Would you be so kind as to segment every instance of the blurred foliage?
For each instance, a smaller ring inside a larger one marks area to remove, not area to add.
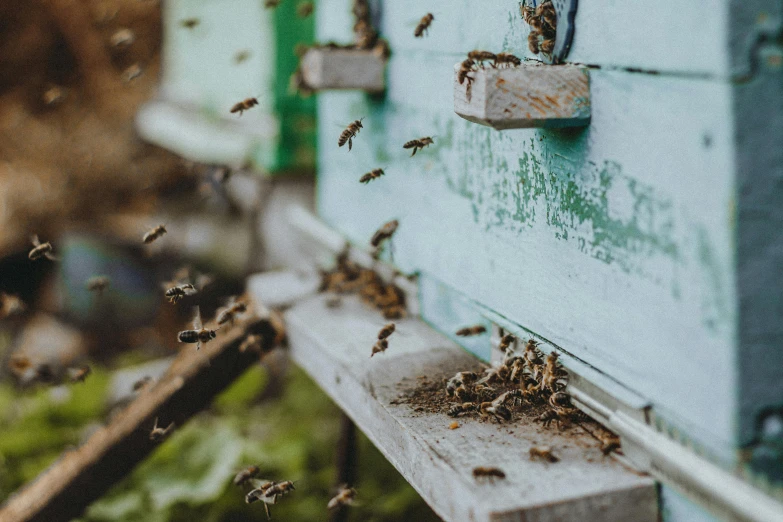
[[[233,487],[231,480],[236,472],[251,464],[259,465],[262,479],[295,480],[296,490],[271,507],[273,520],[322,521],[329,519],[326,504],[334,493],[335,451],[341,415],[339,409],[298,369],[292,370],[281,398],[256,404],[257,398],[267,385],[266,374],[260,366],[249,371],[214,401],[212,411],[202,413],[178,430],[128,476],[88,509],[82,520],[86,522],[121,521],[175,522],[196,520],[210,522],[263,521],[267,518],[261,505],[243,503],[248,488]],[[104,415],[108,375],[96,367],[86,383],[22,393],[6,385],[0,387],[0,485],[3,497],[55,461],[64,447],[77,444],[92,424]],[[351,510],[351,520],[374,521],[410,520],[425,521],[438,519],[415,492],[367,439],[361,436],[359,446],[359,505]]]

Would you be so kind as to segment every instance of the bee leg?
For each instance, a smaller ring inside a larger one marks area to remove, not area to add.
[[[352,138],[349,138],[348,143],[349,149],[347,150],[351,151],[352,147]]]
[[[201,343],[199,342],[201,341],[197,342],[197,350],[200,350]]]
[[[415,155],[418,149],[418,147],[414,147],[411,156],[412,158]]]
[[[266,515],[268,520],[271,520],[271,515],[270,510],[268,504],[264,503],[264,507]]]

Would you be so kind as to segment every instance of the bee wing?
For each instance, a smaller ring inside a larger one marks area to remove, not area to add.
[[[48,252],[44,254],[45,257],[51,261],[58,261],[59,259],[54,255],[49,252]]]
[[[194,314],[193,325],[195,330],[201,330],[203,327],[200,311],[200,308],[197,304],[194,308]]]
[[[34,234],[30,236],[30,239],[33,245],[37,247],[38,246],[40,246],[41,242],[40,244],[39,238],[37,234]]]

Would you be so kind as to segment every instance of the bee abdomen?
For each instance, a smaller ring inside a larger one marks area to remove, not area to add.
[[[200,339],[197,331],[193,330],[187,330],[185,331],[179,332],[178,336],[179,342],[190,343],[198,343]]]

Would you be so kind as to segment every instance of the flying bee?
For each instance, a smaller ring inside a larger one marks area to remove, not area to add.
[[[414,36],[418,38],[423,36],[426,32],[428,35],[428,30],[430,26],[434,19],[433,13],[427,13],[420,21],[414,31]]]
[[[378,39],[377,43],[373,49],[373,54],[384,61],[388,60],[391,54],[391,50],[388,41],[384,39]]]
[[[237,315],[246,312],[247,308],[247,304],[241,301],[237,301],[232,297],[228,302],[226,307],[225,307],[218,313],[216,321],[219,327],[230,322],[232,325]]]
[[[233,480],[233,484],[238,486],[244,484],[248,482],[259,474],[260,470],[258,466],[252,465],[242,470],[236,474]]]
[[[180,25],[185,28],[190,29],[192,29],[199,25],[200,21],[198,18],[189,18],[180,21]]]
[[[468,53],[468,58],[480,65],[483,66],[483,62],[488,61],[494,62],[497,58],[495,54],[488,51],[474,50]]]
[[[532,446],[529,451],[530,460],[544,460],[551,463],[555,463],[559,461],[559,457],[554,455],[551,447],[547,446]]]
[[[144,244],[149,244],[153,242],[167,233],[166,225],[161,224],[145,233],[142,239]]]
[[[103,291],[109,287],[111,282],[109,277],[105,276],[93,276],[86,281],[85,286],[88,291],[96,291],[99,295],[103,293]]]
[[[89,375],[90,375],[92,371],[90,366],[85,364],[83,366],[75,368],[68,368],[67,372],[69,378],[71,382],[84,382]]]
[[[373,180],[378,178],[384,175],[385,173],[383,169],[377,168],[363,175],[360,179],[360,183],[366,184]]]
[[[191,283],[187,283],[174,286],[166,290],[164,295],[168,298],[170,303],[175,304],[185,296],[193,294],[197,292],[196,288]]]
[[[219,328],[212,330],[213,329],[204,328],[201,321],[200,308],[196,305],[193,323],[194,329],[192,330],[186,330],[179,332],[178,337],[179,342],[186,343],[193,343],[197,344],[197,349],[200,349],[201,343],[207,343],[216,337],[216,333]]]
[[[462,328],[456,331],[456,335],[462,337],[473,336],[482,334],[486,332],[486,328],[482,325],[474,325],[474,326]]]
[[[237,52],[234,56],[234,60],[236,64],[240,64],[244,62],[251,57],[251,52],[248,50],[242,50]]]
[[[0,319],[2,319],[20,314],[26,310],[26,306],[22,300],[18,296],[5,293],[6,292],[0,292]]]
[[[344,146],[347,141],[350,152],[352,145],[352,141],[363,127],[362,122],[363,118],[360,119],[354,121],[347,126],[345,130],[343,130],[339,137],[338,142],[338,146],[340,147]]]
[[[492,480],[496,479],[494,478],[505,479],[506,476],[504,472],[498,468],[492,467],[480,466],[482,467],[477,467],[472,470],[473,477],[477,479],[482,478],[487,478]]]
[[[384,241],[391,238],[396,231],[399,224],[398,220],[393,220],[388,222],[383,225],[376,231],[372,237],[370,242],[371,246],[376,247],[376,248]]]
[[[393,323],[388,323],[379,331],[378,335],[378,339],[380,340],[388,338],[395,330],[397,326]]]
[[[255,351],[259,352],[263,350],[263,336],[256,334],[250,334],[243,340],[239,347],[239,351],[243,353],[249,350]]]
[[[457,417],[468,412],[475,411],[477,405],[473,402],[464,402],[460,404],[454,405],[448,410],[447,414],[452,417]]]
[[[277,482],[275,483],[264,492],[264,497],[274,497],[278,495],[284,495],[291,492],[295,489],[293,481],[287,480],[289,481]]]
[[[29,260],[34,261],[44,257],[52,261],[56,261],[57,259],[52,253],[53,247],[50,242],[41,243],[37,235],[30,236],[33,247],[28,254]]]
[[[158,427],[158,419],[156,416],[153,428],[149,435],[149,440],[157,442],[162,440],[167,437],[174,428],[175,424],[174,422],[171,422],[168,427],[164,428]]]
[[[495,58],[494,63],[496,67],[500,65],[504,64],[508,66],[518,66],[522,63],[521,59],[514,55],[509,53],[498,53]]]
[[[248,504],[255,502],[259,500],[263,500],[264,495],[266,491],[274,485],[274,481],[264,480],[260,480],[252,478],[247,480],[253,484],[254,489],[247,493],[245,500]]]
[[[372,350],[371,357],[378,353],[384,353],[388,348],[388,341],[385,339],[380,339],[373,345]]]
[[[132,387],[133,391],[136,392],[142,389],[150,383],[151,383],[153,379],[149,376],[145,376],[135,382],[134,383]]]
[[[422,138],[411,140],[405,143],[403,146],[404,149],[408,149],[413,148],[412,156],[414,156],[418,150],[430,145],[434,143],[433,138],[431,137],[422,137]]]
[[[300,2],[297,6],[297,15],[301,18],[306,18],[310,16],[314,11],[314,4],[310,0],[305,2]]]
[[[511,413],[505,405],[501,404],[496,404],[493,402],[483,402],[479,407],[479,411],[482,418],[488,418],[496,420],[498,422],[509,421],[511,418]]]
[[[330,510],[343,506],[350,506],[354,505],[355,500],[357,493],[355,489],[346,487],[348,485],[342,485],[337,494],[327,503],[327,509]]]
[[[250,97],[243,100],[233,105],[230,110],[230,113],[234,113],[239,112],[239,116],[242,116],[243,112],[250,109],[258,104],[258,100],[254,97]]]

